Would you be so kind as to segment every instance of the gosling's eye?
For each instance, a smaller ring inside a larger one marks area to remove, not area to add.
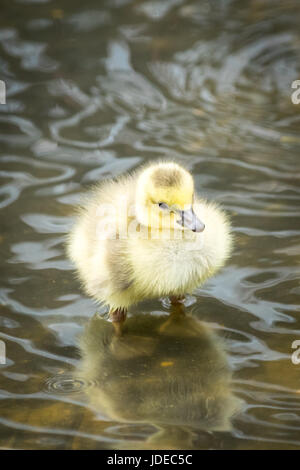
[[[169,207],[166,203],[162,202],[158,203],[159,207],[164,210],[169,209]]]

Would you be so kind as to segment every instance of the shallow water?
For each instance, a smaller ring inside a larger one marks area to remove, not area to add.
[[[208,1],[167,0],[163,2],[118,0],[96,1],[2,0],[0,20],[0,79],[6,81],[6,104],[0,104],[1,303],[0,338],[6,345],[6,364],[0,364],[0,447],[5,448],[73,448],[169,448],[300,449],[300,365],[292,363],[292,342],[300,339],[299,292],[299,192],[300,106],[291,102],[292,82],[300,78],[300,5],[296,0]],[[168,317],[170,306],[163,300],[145,302],[132,310],[123,338],[114,338],[110,324],[100,317],[104,312],[82,293],[64,253],[63,239],[72,222],[72,207],[89,184],[136,167],[141,162],[163,157],[184,163],[193,173],[199,193],[222,204],[232,217],[236,240],[234,254],[224,269],[194,294],[185,309],[186,321],[179,311]]]

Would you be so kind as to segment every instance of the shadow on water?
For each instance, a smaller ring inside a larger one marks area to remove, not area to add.
[[[197,440],[213,443],[214,439],[209,433],[213,431],[229,431],[231,427],[231,419],[240,407],[240,402],[232,392],[232,374],[221,340],[210,327],[191,316],[185,315],[182,306],[173,308],[169,316],[133,315],[126,321],[122,336],[116,336],[112,325],[97,314],[91,319],[80,341],[82,359],[76,372],[85,382],[95,384],[85,390],[91,406],[111,420],[123,423],[142,423],[154,426],[154,431],[143,445],[150,448],[192,448]]]

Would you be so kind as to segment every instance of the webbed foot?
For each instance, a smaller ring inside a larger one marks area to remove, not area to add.
[[[110,311],[109,315],[113,325],[115,332],[118,336],[121,336],[122,332],[122,325],[125,321],[126,320],[127,310],[124,308],[118,308]]]
[[[170,296],[169,298],[172,305],[174,305],[183,304],[185,300],[185,296],[183,295],[181,296]]]

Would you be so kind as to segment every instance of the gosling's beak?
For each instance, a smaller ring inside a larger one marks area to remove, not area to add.
[[[194,232],[202,232],[205,228],[205,226],[203,222],[199,220],[195,213],[194,212],[192,206],[190,209],[181,211],[182,210],[178,211],[179,216],[180,214],[180,219],[177,220],[177,223],[193,231]]]

